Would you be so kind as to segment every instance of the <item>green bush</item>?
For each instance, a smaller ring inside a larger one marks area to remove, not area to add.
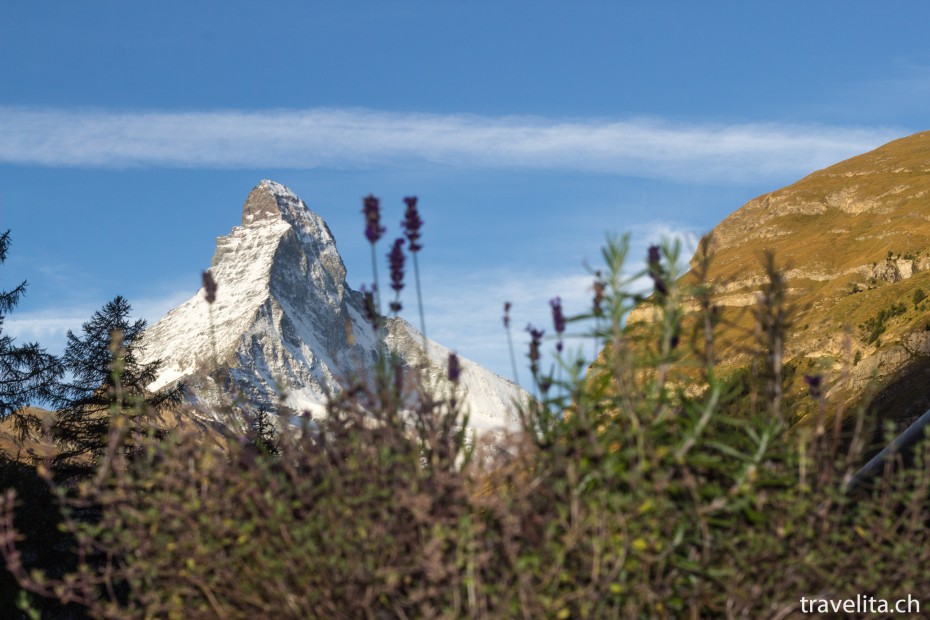
[[[924,292],[922,288],[917,288],[914,292],[912,300],[915,307],[919,305],[922,301],[926,299],[927,297],[926,293]]]
[[[881,310],[872,317],[869,318],[859,326],[864,335],[864,340],[865,344],[878,343],[880,337],[885,331],[890,320],[907,312],[907,307],[903,302],[899,302]]]
[[[801,597],[854,598],[860,592],[883,598],[926,597],[930,471],[925,452],[919,451],[915,466],[890,472],[882,485],[852,493],[845,486],[861,460],[859,434],[844,435],[843,419],[861,420],[862,411],[848,412],[823,398],[819,378],[809,378],[816,414],[798,426],[784,403],[784,340],[792,318],[784,280],[767,255],[751,371],[722,378],[716,335],[722,320],[706,277],[710,259],[705,241],[693,270],[695,285],[682,285],[676,247],[650,248],[647,271],[625,274],[626,240],[609,240],[590,311],[567,319],[553,308],[558,344],[575,325],[604,347],[591,369],[580,354],[557,355],[554,373],[541,373],[542,335],[536,332],[530,359],[540,398],[521,405],[522,432],[491,442],[469,440],[459,426],[461,395],[455,372],[439,386],[385,358],[373,372],[348,377],[321,421],[305,419],[279,436],[277,455],[259,449],[244,436],[171,435],[168,439],[143,438],[132,460],[119,447],[127,431],[117,423],[96,478],[81,484],[66,500],[65,522],[84,560],[63,579],[28,574],[15,554],[14,493],[8,493],[0,510],[0,551],[23,587],[31,592],[79,602],[97,618],[477,618],[784,617],[800,611]],[[644,302],[629,287],[640,276],[652,278],[653,294]],[[639,301],[649,317],[625,324],[627,313]],[[99,519],[79,518],[91,507]],[[686,298],[697,310],[684,312]]]

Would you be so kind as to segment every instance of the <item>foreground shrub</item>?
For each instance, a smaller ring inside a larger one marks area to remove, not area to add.
[[[503,438],[470,440],[462,430],[456,369],[450,362],[449,382],[425,385],[416,369],[404,369],[388,356],[370,376],[352,376],[328,405],[327,418],[285,425],[273,453],[244,434],[215,439],[177,433],[165,439],[137,439],[136,452],[121,451],[126,426],[115,423],[98,475],[63,497],[65,523],[77,542],[79,566],[61,579],[27,573],[15,545],[14,494],[8,492],[0,511],[0,551],[22,586],[33,593],[79,603],[98,618],[436,618],[787,617],[800,612],[801,597],[855,598],[859,593],[887,599],[930,597],[923,567],[930,559],[928,454],[921,448],[911,468],[889,468],[882,483],[852,493],[846,484],[862,459],[860,430],[845,436],[843,419],[862,420],[823,399],[825,378],[809,379],[815,415],[795,428],[782,396],[782,348],[791,317],[782,279],[770,256],[757,319],[753,373],[722,378],[714,349],[720,321],[706,275],[708,244],[694,269],[697,285],[680,286],[675,247],[651,248],[644,274],[625,275],[626,241],[611,239],[604,251],[604,270],[597,273],[591,312],[566,318],[557,299],[552,303],[558,368],[541,373],[543,330],[532,329],[530,360],[540,399],[521,405],[522,431]],[[587,375],[588,361],[565,349],[569,326],[583,325],[605,349]],[[624,317],[637,301],[651,309],[650,319],[624,326]],[[639,275],[650,277],[654,292],[645,302],[629,289]],[[697,310],[684,312],[686,298]]]

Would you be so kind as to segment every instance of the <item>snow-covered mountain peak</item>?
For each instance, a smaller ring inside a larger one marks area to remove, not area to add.
[[[314,287],[317,291],[335,290],[340,296],[345,286],[346,271],[332,234],[324,220],[310,209],[292,190],[282,184],[267,179],[261,181],[250,193],[243,206],[242,226],[235,228],[229,236],[219,239],[211,270],[215,268],[227,252],[236,250],[244,241],[247,246],[250,240],[261,240],[262,246],[274,248],[275,252],[271,259],[276,268],[267,273],[284,277],[270,278],[269,284],[282,284],[286,287],[276,292],[288,296],[295,291],[285,288],[294,284],[287,275],[295,269],[301,272],[311,270]],[[282,241],[277,244],[268,244],[268,236]]]
[[[145,361],[162,360],[161,372],[149,387],[157,390],[180,380],[195,385],[200,370],[226,369],[231,384],[223,387],[239,392],[249,402],[274,406],[284,392],[289,407],[319,412],[328,394],[339,390],[340,380],[376,360],[383,346],[364,317],[363,296],[346,285],[346,270],[327,224],[287,187],[266,179],[251,191],[243,207],[242,224],[218,239],[210,271],[217,285],[216,301],[208,305],[203,289],[151,327],[145,334]],[[466,400],[472,410],[471,424],[477,428],[508,426],[513,402],[525,400],[526,394],[518,386],[461,357]],[[430,376],[444,376],[448,350],[435,343],[424,344],[422,337],[402,319],[391,320],[385,344],[412,368],[428,357]]]
[[[242,227],[265,221],[283,219],[293,225],[307,217],[307,212],[314,215],[298,196],[287,187],[271,180],[265,179],[252,189],[243,206]]]

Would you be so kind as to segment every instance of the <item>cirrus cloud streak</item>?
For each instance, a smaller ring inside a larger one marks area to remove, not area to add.
[[[298,110],[230,111],[116,111],[110,110],[0,107],[0,163],[63,167],[119,168],[138,166],[212,168],[372,168],[422,166],[503,169],[531,169],[613,174],[691,182],[739,182],[807,172],[873,148],[903,133],[900,129],[814,125],[750,124],[686,124],[646,118],[617,119],[405,113],[358,109],[317,108]]]

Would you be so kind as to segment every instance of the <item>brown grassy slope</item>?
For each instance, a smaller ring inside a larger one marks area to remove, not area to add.
[[[0,421],[0,453],[16,460],[27,460],[31,452],[40,455],[52,455],[57,451],[51,441],[27,437],[23,441],[15,420],[18,412]],[[27,406],[22,410],[22,414],[34,416],[40,419],[44,419],[53,413],[38,407]]]
[[[923,368],[930,367],[930,316],[930,303],[912,304],[914,291],[919,288],[930,295],[930,132],[921,132],[811,174],[789,186],[751,200],[716,226],[712,231],[714,256],[710,279],[720,290],[719,303],[734,325],[722,335],[736,345],[747,340],[753,320],[747,309],[754,301],[763,273],[759,256],[770,249],[785,272],[792,299],[798,308],[793,331],[787,343],[786,360],[797,368],[793,390],[797,393],[803,389],[803,374],[824,374],[836,395],[855,403],[873,376],[888,390],[878,403],[893,418],[910,418],[930,406],[930,393]],[[869,343],[870,330],[862,326],[881,310],[903,302],[907,311],[886,321],[885,330],[876,342]],[[735,367],[746,361],[734,345],[721,350],[724,364]]]
[[[19,412],[0,421],[0,455],[22,462],[32,462],[34,457],[54,457],[58,452],[58,446],[41,432],[34,432],[23,439],[15,422]],[[152,419],[153,427],[164,430],[191,434],[202,437],[208,435],[221,442],[220,435],[216,429],[185,406],[174,409],[167,409],[157,412]],[[55,413],[38,407],[27,406],[22,410],[22,414],[34,416],[40,420],[51,420]]]

